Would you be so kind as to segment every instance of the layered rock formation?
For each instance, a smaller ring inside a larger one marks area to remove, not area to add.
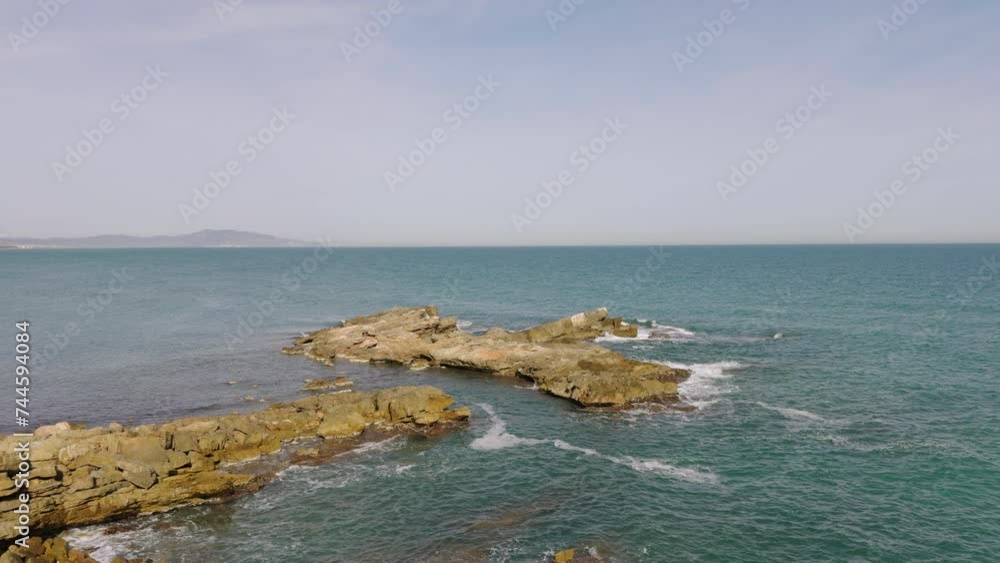
[[[373,315],[349,319],[337,327],[322,329],[295,341],[294,345],[283,350],[289,354],[300,354],[329,365],[337,358],[358,361],[394,363],[417,368],[430,366],[467,369],[500,376],[519,377],[533,381],[539,389],[589,407],[619,407],[638,402],[672,402],[677,400],[677,383],[689,377],[687,371],[657,364],[633,360],[587,341],[606,333],[627,337],[636,335],[636,327],[623,324],[620,318],[610,318],[606,309],[600,309],[515,332],[494,328],[479,337],[458,331],[455,317],[441,318],[433,306],[393,309]]]
[[[31,535],[50,533],[69,526],[98,523],[119,518],[197,504],[255,490],[267,482],[280,467],[278,463],[238,464],[276,452],[288,441],[305,438],[344,438],[356,436],[370,426],[389,430],[426,428],[443,423],[468,419],[468,407],[451,409],[454,399],[438,389],[424,386],[391,388],[375,392],[349,392],[314,396],[249,414],[190,418],[127,429],[117,424],[87,430],[64,423],[38,429],[31,440],[30,488],[17,487],[12,479],[19,473],[16,446],[25,439],[0,435],[0,541],[6,543],[15,538],[16,515],[14,511],[21,503],[19,494],[30,494]]]

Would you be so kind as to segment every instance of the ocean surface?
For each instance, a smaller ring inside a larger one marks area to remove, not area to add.
[[[146,422],[243,410],[298,397],[304,380],[344,372],[361,388],[419,384],[437,385],[474,409],[469,428],[431,437],[397,438],[369,444],[321,467],[291,467],[262,492],[228,503],[76,530],[74,542],[100,551],[186,562],[543,561],[555,551],[572,546],[608,561],[995,561],[1000,553],[1000,277],[997,245],[538,248],[526,249],[335,249],[326,260],[316,260],[312,249],[212,249],[0,251],[0,341],[13,357],[14,321],[30,320],[35,366],[30,398],[32,425],[68,420],[93,424]],[[642,406],[620,413],[588,412],[529,388],[529,384],[451,370],[411,371],[340,362],[332,369],[279,351],[299,334],[388,307],[434,304],[472,333],[493,326],[520,328],[602,306],[640,326],[641,340],[601,339],[601,343],[631,357],[688,366],[694,375],[680,390],[695,413],[663,413]],[[0,421],[4,433],[13,432],[13,413]]]

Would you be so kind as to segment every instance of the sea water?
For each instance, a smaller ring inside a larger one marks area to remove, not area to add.
[[[300,398],[303,381],[345,373],[359,389],[418,384],[437,385],[474,410],[469,427],[438,435],[378,441],[319,466],[292,466],[264,490],[239,500],[72,531],[73,542],[108,560],[113,553],[191,562],[540,561],[569,546],[609,561],[853,560],[992,561],[1000,551],[1000,422],[998,414],[1000,295],[996,245],[915,246],[337,249],[323,261],[310,249],[41,250],[0,252],[0,341],[13,344],[14,321],[30,320],[35,363],[30,400],[33,425],[68,420],[97,425],[115,421],[133,424],[262,408],[261,403]],[[391,307],[433,304],[471,333],[493,326],[520,328],[602,306],[640,327],[639,339],[600,338],[598,343],[635,358],[688,368],[692,373],[679,392],[695,412],[664,412],[655,405],[637,405],[623,412],[590,412],[532,389],[530,382],[496,379],[459,370],[409,370],[339,362],[332,368],[279,351],[299,334]]]

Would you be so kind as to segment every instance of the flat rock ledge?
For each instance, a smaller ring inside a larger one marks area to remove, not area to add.
[[[658,364],[633,360],[588,341],[608,333],[623,337],[635,337],[637,326],[624,324],[620,318],[611,318],[603,308],[515,332],[496,327],[481,335],[466,334],[458,330],[455,317],[441,318],[433,305],[410,308],[395,308],[372,315],[348,319],[339,326],[320,330],[296,340],[293,346],[282,349],[286,354],[300,354],[330,366],[337,359],[398,364],[414,368],[435,367],[458,368],[500,376],[518,377],[532,381],[543,391],[588,407],[623,407],[636,403],[673,403],[678,401],[677,384],[690,376],[688,371]]]
[[[30,489],[17,486],[19,437],[0,435],[0,546],[9,547],[14,539],[19,495],[30,494],[31,536],[50,536],[67,527],[91,524],[221,500],[258,490],[291,462],[289,447],[279,454],[284,445],[351,442],[373,434],[412,431],[431,431],[469,418],[469,407],[452,408],[453,398],[435,387],[396,387],[372,392],[349,392],[317,395],[252,413],[180,419],[172,422],[125,428],[118,424],[86,429],[63,423],[37,429],[31,441]],[[12,547],[11,555],[22,548]]]

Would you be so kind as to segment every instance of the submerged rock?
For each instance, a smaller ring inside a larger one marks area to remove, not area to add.
[[[17,507],[23,503],[19,495],[30,495],[32,534],[49,534],[70,526],[94,524],[124,517],[199,504],[257,490],[271,479],[287,459],[253,468],[229,465],[261,458],[281,449],[284,443],[304,438],[347,439],[373,426],[381,431],[416,430],[469,418],[469,408],[452,408],[453,398],[435,387],[420,386],[392,388],[373,392],[358,392],[318,395],[286,404],[276,404],[260,412],[210,417],[196,417],[126,429],[118,425],[88,429],[58,425],[37,433],[31,442],[30,488],[14,485],[13,479],[19,471],[18,437],[0,435],[0,541],[9,542],[16,537]]]
[[[458,330],[455,317],[441,318],[433,306],[398,308],[344,321],[340,326],[320,330],[299,339],[286,352],[303,354],[307,357],[328,365],[338,358],[349,360],[399,364],[414,368],[431,367],[461,368],[500,376],[521,377],[535,382],[539,389],[589,407],[622,407],[638,402],[673,402],[677,400],[677,383],[688,377],[689,371],[657,364],[632,360],[588,341],[607,333],[623,337],[635,336],[637,327],[623,324],[620,318],[611,318],[603,308],[515,332],[494,328],[479,336],[467,334]]]
[[[309,391],[324,390],[333,387],[340,387],[352,385],[352,383],[347,377],[338,377],[334,379],[311,380],[306,380],[306,385],[301,388],[302,391]]]

